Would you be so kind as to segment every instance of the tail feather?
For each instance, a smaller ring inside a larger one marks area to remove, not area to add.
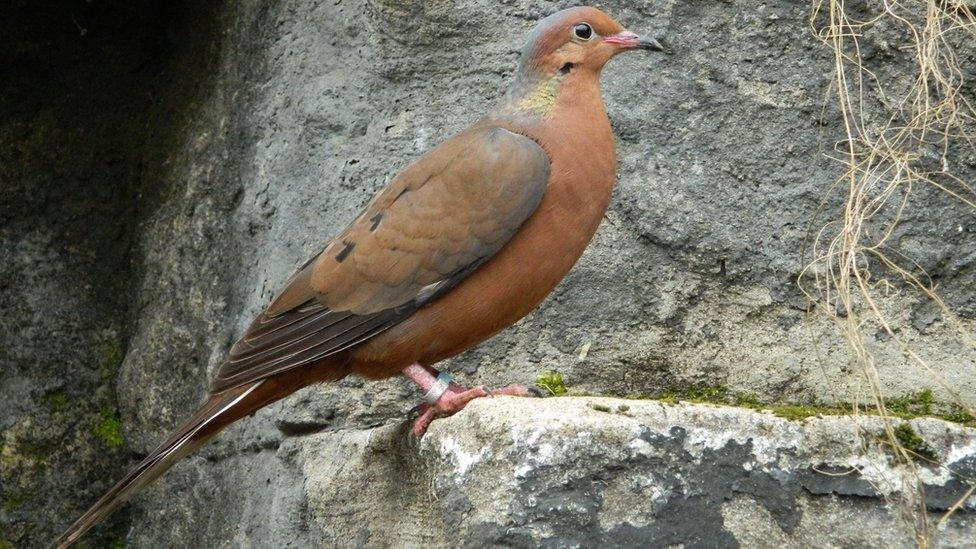
[[[149,454],[146,458],[94,504],[90,509],[69,527],[52,545],[58,548],[65,548],[77,541],[87,531],[113,512],[134,494],[166,472],[176,461],[196,450],[226,426],[266,403],[260,396],[251,394],[264,382],[259,382],[235,388],[215,395],[188,420],[170,437]]]

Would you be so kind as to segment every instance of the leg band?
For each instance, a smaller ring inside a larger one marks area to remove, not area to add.
[[[423,399],[424,402],[432,404],[436,402],[447,390],[452,380],[451,376],[445,372],[440,372],[435,381],[428,391],[424,394]]]

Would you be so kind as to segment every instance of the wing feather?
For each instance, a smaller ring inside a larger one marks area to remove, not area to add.
[[[541,147],[529,138],[498,127],[478,126],[445,142],[402,171],[343,232],[297,272],[231,350],[229,358],[218,371],[211,390],[218,393],[296,367],[307,365],[355,346],[403,321],[418,309],[451,289],[502,247],[537,208],[549,180],[549,159]]]

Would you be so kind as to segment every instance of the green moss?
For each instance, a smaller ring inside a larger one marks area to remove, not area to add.
[[[126,545],[127,545],[126,538],[121,536],[113,540],[111,544],[111,549],[125,549]]]
[[[919,392],[910,394],[904,397],[885,400],[885,406],[891,415],[902,417],[910,417],[927,416],[932,415],[932,409],[934,401],[932,390],[927,388]]]
[[[850,411],[840,409],[820,406],[790,405],[776,405],[774,406],[757,408],[767,408],[776,416],[792,421],[802,421],[808,418],[829,415],[844,415]]]
[[[59,392],[49,392],[40,397],[40,402],[52,412],[60,412],[66,409],[70,401],[69,397],[65,393]]]
[[[945,414],[941,414],[939,417],[947,421],[964,425],[972,428],[976,428],[976,417],[965,411],[955,407],[954,411]]]
[[[103,399],[97,423],[92,427],[92,432],[110,448],[119,448],[125,443],[121,430],[121,422],[115,405],[114,390]],[[116,377],[124,357],[124,349],[121,342],[115,340],[111,340],[101,345],[98,361],[97,370],[102,380],[107,386],[111,387],[111,383]]]
[[[591,403],[589,404],[591,408],[597,411],[609,413],[613,410],[610,407],[602,404],[595,403]]]
[[[115,341],[110,341],[101,346],[100,357],[98,363],[98,371],[103,380],[108,380],[113,379],[116,375],[124,357],[124,350],[121,342]]]
[[[111,448],[115,448],[121,446],[124,442],[121,432],[121,422],[117,412],[114,408],[106,406],[102,408],[99,422],[93,427],[93,433],[107,444]]]
[[[36,462],[43,462],[57,450],[57,444],[51,441],[42,441],[31,439],[22,439],[17,442],[16,451],[23,457]]]
[[[890,415],[904,419],[910,419],[927,416],[938,418],[972,428],[976,428],[976,418],[967,411],[957,406],[952,406],[949,412],[941,413],[934,413],[935,403],[932,389],[927,388],[900,398],[886,399],[885,406]]]
[[[1,538],[0,539],[0,549],[14,549],[14,545],[10,542],[5,539]]]
[[[4,498],[0,506],[3,510],[8,512],[16,510],[24,504],[28,499],[27,495],[23,494],[15,494],[13,495],[9,495]]]
[[[749,394],[736,394],[735,397],[735,405],[742,407],[756,409],[764,407],[762,403],[758,398],[753,395]]]
[[[931,460],[935,459],[934,453],[912,427],[909,423],[903,422],[894,429],[895,438],[901,446],[912,454]]]
[[[8,495],[5,495],[0,505],[0,509],[7,511],[13,511],[22,506],[28,499],[26,495],[22,494],[12,494]]]
[[[537,377],[536,381],[536,385],[542,389],[549,392],[553,396],[558,396],[565,395],[568,391],[568,390],[562,375],[556,371],[549,371]]]
[[[659,394],[598,394],[568,389],[561,374],[555,371],[549,371],[537,378],[536,385],[555,396],[607,396],[632,400],[654,400],[674,404],[681,401],[722,405],[758,410],[768,411],[777,416],[792,421],[802,421],[812,417],[849,415],[854,411],[849,407],[820,405],[815,403],[805,404],[765,404],[754,395],[746,393],[732,393],[727,387],[720,385],[703,385],[679,388],[673,386]],[[884,400],[886,408],[892,416],[904,419],[910,419],[926,416],[934,417],[976,429],[976,417],[958,407],[947,413],[935,413],[935,402],[932,390],[927,388],[904,397]],[[868,414],[877,413],[873,405],[860,408],[860,412]]]
[[[849,415],[853,412],[851,408],[813,404],[764,404],[755,396],[747,393],[733,394],[725,386],[697,386],[695,387],[679,389],[672,387],[660,395],[652,398],[668,403],[676,403],[680,401],[726,405],[758,410],[767,410],[779,417],[790,420],[799,421],[812,417],[821,416]],[[885,399],[885,407],[892,416],[904,419],[910,419],[927,416],[934,417],[976,429],[976,417],[956,406],[951,412],[940,414],[934,412],[935,404],[932,389],[927,389],[899,398]],[[874,407],[868,406],[860,408],[861,412],[869,414],[876,413]],[[645,399],[650,397],[644,395],[629,395],[624,398]]]
[[[770,405],[762,403],[758,398],[750,394],[732,394],[725,386],[699,386],[680,390],[671,388],[663,394],[660,400],[673,403],[680,401],[726,405],[756,410],[767,410],[779,417],[793,421],[797,421],[821,415],[839,415],[849,412],[841,409],[814,405]]]

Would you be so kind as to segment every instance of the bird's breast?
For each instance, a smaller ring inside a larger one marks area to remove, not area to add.
[[[432,364],[462,352],[521,319],[539,304],[563,279],[582,254],[595,232],[608,206],[615,178],[616,160],[612,135],[607,122],[604,128],[589,126],[588,131],[580,132],[557,128],[534,135],[550,156],[551,165],[549,185],[539,207],[525,222],[513,238],[494,256],[441,298],[418,311],[408,319],[353,351],[351,364],[354,371],[368,377],[388,377],[411,363]]]

